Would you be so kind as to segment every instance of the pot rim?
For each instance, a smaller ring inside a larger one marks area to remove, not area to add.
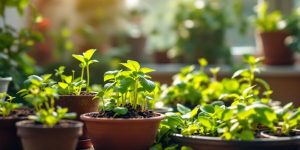
[[[98,112],[88,112],[90,113],[85,113],[80,116],[80,119],[84,121],[102,122],[143,122],[147,121],[150,122],[156,120],[162,120],[164,119],[164,115],[160,113],[155,113],[156,115],[160,115],[158,116],[157,116],[149,118],[97,118],[86,116],[89,114],[96,113],[100,113]]]
[[[0,80],[8,81],[12,81],[14,79],[11,77],[0,77]]]
[[[198,140],[204,140],[218,142],[235,143],[246,143],[269,142],[275,142],[292,141],[298,141],[300,140],[300,136],[287,137],[269,138],[260,138],[262,139],[257,138],[253,140],[246,141],[238,140],[225,140],[219,137],[203,136],[199,136],[195,135],[191,136],[184,136],[181,134],[171,134],[171,136],[179,138],[191,139]]]
[[[24,121],[20,121],[16,122],[16,127],[27,128],[31,128],[48,129],[56,129],[73,128],[79,128],[83,127],[83,123],[79,121],[69,120],[60,120],[64,122],[69,122],[74,124],[67,126],[57,126],[57,125],[53,127],[46,126],[42,124],[36,125],[33,120],[22,120]]]
[[[95,97],[97,93],[98,92],[91,92],[91,94],[96,94],[94,95],[59,95],[59,97]]]

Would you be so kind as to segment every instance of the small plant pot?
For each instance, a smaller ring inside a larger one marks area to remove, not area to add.
[[[257,40],[258,48],[262,50],[264,54],[265,60],[264,58],[264,63],[268,65],[292,65],[294,62],[293,53],[291,49],[285,44],[285,40],[289,35],[288,33],[281,31],[277,31],[279,32],[266,32],[258,33],[258,38]]]
[[[157,131],[160,122],[164,117],[158,113],[156,117],[148,118],[117,119],[107,118],[99,118],[89,117],[93,114],[97,114],[99,112],[92,112],[94,113],[89,113],[81,115],[81,119],[86,123],[88,134],[90,137],[96,150],[144,150],[148,149],[154,142]]]
[[[0,150],[21,150],[22,148],[21,142],[19,138],[16,133],[17,132],[16,128],[15,123],[21,120],[22,119],[12,118],[6,118],[0,117]]]
[[[62,95],[58,98],[60,99],[56,101],[56,105],[68,108],[69,112],[75,112],[77,115],[77,120],[80,121],[80,115],[90,112],[94,112],[98,110],[99,99],[93,99],[94,97],[94,95],[82,95],[78,96],[74,95]],[[81,137],[80,138],[77,148],[78,149],[87,149],[92,147],[92,144],[87,134],[86,128],[85,124],[83,128],[83,133]]]
[[[9,84],[12,80],[12,78],[10,77],[6,77],[8,78],[0,78],[0,93],[6,93],[8,89]]]
[[[26,121],[21,121],[16,123],[17,129],[17,135],[20,136],[24,150],[74,150],[76,147],[79,136],[82,134],[82,129],[83,123],[78,121],[64,120],[61,121],[60,124],[53,127],[47,127],[43,125],[34,123],[33,121],[29,120],[24,120]]]
[[[196,136],[189,136],[185,137],[180,134],[173,134],[172,137],[173,140],[181,145],[189,146],[190,147],[194,149],[192,150],[298,150],[300,147],[300,138],[299,136],[291,137],[286,137],[273,139],[265,138],[260,138],[249,141],[243,141],[235,140],[227,141],[229,140],[224,140],[218,137]]]

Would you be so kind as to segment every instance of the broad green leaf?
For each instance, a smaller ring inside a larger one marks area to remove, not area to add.
[[[252,140],[256,137],[254,137],[254,132],[250,130],[243,130],[240,135],[240,139],[243,140]]]
[[[145,78],[140,78],[140,82],[142,86],[146,91],[151,92],[155,89],[156,85],[155,82],[152,81]]]
[[[213,124],[209,118],[203,116],[199,116],[198,118],[198,122],[205,127],[209,129],[211,129],[213,125]]]
[[[64,79],[67,84],[70,84],[72,82],[72,78],[74,77],[70,76],[64,76]]]
[[[96,49],[90,49],[85,52],[83,54],[84,59],[89,60],[90,60],[94,53],[95,53]]]
[[[186,107],[183,105],[178,103],[177,106],[177,111],[178,111],[182,114],[186,114],[192,111],[191,110],[191,109],[187,107]]]
[[[198,62],[201,67],[206,67],[208,63],[206,59],[205,58],[202,58],[198,59]]]
[[[193,125],[190,125],[186,128],[183,129],[181,133],[183,135],[191,135],[197,133],[197,132],[199,129],[200,128],[196,125],[192,124]]]
[[[222,119],[223,121],[227,121],[230,120],[233,115],[233,111],[229,109],[225,109],[222,114]]]
[[[52,74],[44,74],[46,75],[42,75],[43,81],[47,81],[48,80],[51,78]]]
[[[208,104],[200,107],[201,111],[208,113],[212,113],[210,114],[214,113],[214,107],[211,105]]]
[[[140,69],[140,64],[136,61],[131,60],[127,60],[127,63],[122,63],[120,64],[126,67],[132,71],[139,71]]]
[[[194,118],[197,114],[199,110],[199,107],[198,106],[196,107],[192,110],[190,114],[190,118]]]
[[[74,54],[72,56],[76,59],[82,63],[85,63],[85,60],[83,56],[82,55],[78,55]]]

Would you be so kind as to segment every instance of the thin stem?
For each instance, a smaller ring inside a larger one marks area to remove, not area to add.
[[[87,72],[87,81],[86,90],[88,94],[89,91],[90,77],[89,66],[88,64],[86,68]]]

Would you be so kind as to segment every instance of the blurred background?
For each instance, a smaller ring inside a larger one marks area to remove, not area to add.
[[[297,64],[300,46],[298,38],[300,34],[300,0],[161,0],[1,0],[0,4],[1,18],[0,22],[1,32],[0,38],[1,58],[0,68],[3,76],[8,75],[14,77],[14,83],[11,88],[19,89],[22,82],[28,74],[42,74],[52,72],[61,65],[65,65],[69,71],[77,67],[77,63],[70,54],[79,53],[92,48],[97,49],[96,58],[101,62],[91,67],[93,83],[102,83],[102,75],[104,71],[118,68],[120,62],[130,59],[136,60],[157,70],[153,75],[155,79],[164,83],[170,83],[174,73],[178,72],[181,67],[187,64],[196,64],[199,57],[205,57],[211,65],[223,66],[220,77],[226,76],[234,70],[242,65],[241,59],[243,55],[268,56],[274,54],[274,50],[270,52],[266,52],[269,47],[261,43],[271,40],[271,45],[282,42],[278,47],[285,45],[289,52],[287,60],[283,61],[285,54],[279,53],[276,58],[266,58],[265,73],[261,74],[271,85],[276,93],[275,98],[288,100],[300,98],[300,69]],[[261,35],[272,32],[284,32],[288,35],[278,40]],[[7,38],[8,33],[12,39]],[[9,26],[8,30],[5,26]]]

